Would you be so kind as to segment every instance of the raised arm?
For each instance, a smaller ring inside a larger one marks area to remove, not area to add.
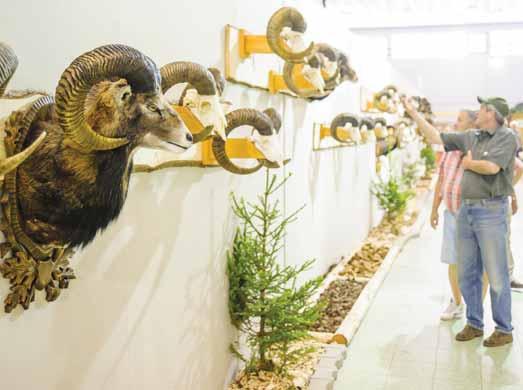
[[[405,96],[401,96],[401,101],[404,106],[406,111],[412,118],[416,123],[427,140],[431,144],[443,144],[443,142],[438,131],[419,114],[413,106],[409,99]]]

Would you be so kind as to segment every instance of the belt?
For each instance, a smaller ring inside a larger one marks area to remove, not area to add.
[[[506,196],[497,196],[495,197],[479,199],[462,199],[462,204],[469,205],[485,205],[494,202],[500,202],[505,201],[509,198]]]

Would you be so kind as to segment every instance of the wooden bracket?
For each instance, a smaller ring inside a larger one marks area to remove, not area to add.
[[[252,35],[248,33],[243,29],[240,29],[238,33],[238,45],[239,55],[241,59],[247,58],[253,54],[272,54],[273,52],[268,44],[267,39],[265,35]]]
[[[340,142],[336,140],[332,137],[330,126],[323,124],[315,123],[313,127],[313,150],[316,151],[334,149],[339,148],[350,147],[358,145],[358,143],[351,140],[351,136],[349,131],[342,127],[337,127],[337,137],[347,142]],[[321,144],[324,139],[326,141],[323,145]],[[364,142],[360,142],[363,144]]]
[[[283,75],[277,73],[273,71],[269,71],[268,89],[271,94],[275,94],[282,91],[289,92],[289,90],[285,81]],[[303,67],[303,64],[297,64],[294,68],[292,76],[295,84],[298,88],[305,90],[314,90],[315,87],[304,77],[301,71]],[[296,96],[295,94],[292,95]]]
[[[330,137],[331,135],[331,130],[329,126],[324,125],[320,125],[320,140],[325,139],[323,138]]]
[[[192,134],[196,134],[200,132],[204,129],[203,125],[194,113],[187,107],[175,105],[173,107],[181,118]]]
[[[227,156],[232,159],[266,159],[262,152],[258,150],[252,141],[244,138],[228,138],[226,141],[225,148]],[[202,166],[217,166],[218,164],[212,149],[212,139],[208,139],[202,142]]]
[[[336,131],[339,138],[345,141],[351,141],[351,137],[349,131],[346,129],[342,127],[338,127]],[[331,129],[329,126],[321,125],[320,130],[320,140],[321,140],[327,137],[331,137]]]
[[[275,94],[281,91],[288,91],[288,88],[284,80],[282,75],[277,73],[278,72],[270,71],[269,72],[268,89],[271,94]]]
[[[198,117],[187,107],[175,105],[173,107],[177,112],[193,136],[193,141],[195,144],[202,141],[210,136],[212,132],[212,126],[205,127],[200,121]]]

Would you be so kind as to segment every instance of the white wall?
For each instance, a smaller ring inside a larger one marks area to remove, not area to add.
[[[263,172],[246,177],[232,175],[221,169],[186,168],[132,176],[128,200],[118,221],[72,260],[78,277],[54,304],[46,304],[40,297],[28,312],[0,313],[0,387],[14,390],[139,389],[220,390],[234,366],[227,347],[235,334],[228,321],[225,252],[230,245],[234,224],[228,197],[231,190],[253,199],[262,187]],[[35,88],[53,91],[61,72],[76,56],[99,45],[118,42],[133,46],[151,57],[160,65],[175,60],[190,60],[223,69],[223,26],[228,23],[262,33],[269,16],[285,2],[273,0],[110,1],[94,0],[84,2],[60,0],[51,2],[19,0],[3,6],[0,39],[10,44],[19,56],[20,66],[9,88]],[[281,171],[294,174],[281,195],[282,207],[289,212],[306,203],[306,209],[289,231],[282,261],[294,264],[314,257],[318,261],[309,276],[325,272],[329,265],[356,248],[369,231],[373,210],[368,189],[376,163],[372,146],[312,152],[312,122],[328,122],[341,111],[359,111],[359,86],[347,83],[326,100],[310,104],[300,100],[275,96],[229,84],[225,96],[238,107],[277,108],[284,116],[284,142],[294,160]],[[378,88],[390,82],[405,83],[384,63],[371,61],[370,49],[362,41],[349,36],[342,23],[332,23],[334,15],[327,15],[315,1],[286,2],[299,5],[305,14],[314,36],[338,46],[352,47],[355,66],[363,83]],[[7,295],[8,282],[0,280],[0,296]]]

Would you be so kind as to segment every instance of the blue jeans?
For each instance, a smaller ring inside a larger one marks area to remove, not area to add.
[[[508,266],[508,247],[507,243],[508,231],[507,211],[508,207],[508,198],[495,198],[497,199],[469,200],[463,200],[458,216],[457,228],[458,248],[458,278],[461,291],[467,306],[466,314],[468,325],[478,329],[483,329],[482,275],[485,268],[490,284],[490,291],[493,319],[499,332],[512,333],[511,298],[510,282]]]

